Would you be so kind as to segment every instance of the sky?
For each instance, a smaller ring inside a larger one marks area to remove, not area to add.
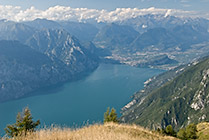
[[[0,0],[0,19],[6,19],[14,21],[24,21],[33,20],[37,18],[43,18],[51,20],[71,20],[82,21],[86,20],[93,19],[99,22],[102,21],[112,22],[113,21],[120,21],[142,15],[149,14],[159,14],[176,16],[180,16],[201,17],[209,19],[209,0]]]
[[[0,5],[8,5],[19,6],[23,9],[25,9],[29,8],[33,6],[38,9],[44,10],[57,5],[66,6],[68,6],[74,8],[81,8],[97,9],[102,10],[100,9],[110,10],[108,11],[113,10],[117,8],[146,8],[153,7],[160,8],[179,9],[193,11],[209,12],[209,0],[0,0]]]

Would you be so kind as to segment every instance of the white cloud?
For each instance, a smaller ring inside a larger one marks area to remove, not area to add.
[[[170,15],[177,16],[185,17],[183,16],[200,17],[198,16],[209,18],[209,14],[208,13],[202,14],[201,15],[197,12],[193,11],[186,11],[174,9],[159,9],[152,7],[147,9],[129,8],[118,8],[113,11],[99,10],[95,9],[79,8],[74,8],[62,6],[57,6],[51,7],[45,10],[41,10],[37,9],[34,7],[24,10],[21,9],[21,7],[15,6],[7,6],[9,5],[4,6],[0,5],[0,19],[6,19],[16,21],[24,21],[33,20],[37,18],[45,18],[51,20],[69,20],[84,21],[88,19],[94,19],[98,21],[98,22],[103,21],[111,22],[116,21],[122,21],[126,19],[133,18],[134,18],[141,15],[150,14],[162,14],[166,17]]]

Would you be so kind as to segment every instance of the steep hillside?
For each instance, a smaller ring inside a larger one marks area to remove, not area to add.
[[[0,102],[12,99],[16,99],[26,95],[31,92],[37,89],[42,87],[47,86],[68,80],[72,75],[67,69],[66,65],[57,59],[52,60],[47,56],[30,48],[30,47],[23,45],[16,41],[0,41],[0,77]]]
[[[165,128],[167,125],[171,124],[177,129],[188,124],[192,122],[197,123],[203,121],[209,121],[209,105],[208,107],[209,99],[209,86],[208,88],[209,80],[209,58],[205,58],[205,59],[198,63],[194,63],[178,76],[172,80],[168,81],[161,87],[155,89],[148,93],[142,98],[138,98],[138,100],[134,102],[135,104],[127,110],[123,112],[122,119],[123,121],[131,123],[133,122],[149,128],[155,128],[161,127]]]
[[[179,140],[176,138],[171,137],[167,136],[164,136],[150,131],[135,125],[123,125],[108,123],[110,124],[100,125],[94,125],[75,130],[67,129],[56,128],[41,130],[33,134],[27,135],[29,136],[23,137],[15,138],[15,140],[29,140],[27,139],[34,140],[84,140],[140,140]]]

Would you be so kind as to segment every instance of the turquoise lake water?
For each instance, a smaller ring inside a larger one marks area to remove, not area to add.
[[[154,69],[146,68],[137,68],[125,65],[101,64],[96,70],[87,77],[81,80],[67,83],[62,86],[54,88],[47,89],[43,91],[38,92],[39,95],[25,98],[4,103],[0,103],[0,134],[3,134],[6,124],[13,124],[15,121],[17,112],[21,112],[24,107],[28,106],[31,110],[34,120],[40,119],[42,126],[45,125],[49,126],[52,124],[56,124],[60,126],[78,127],[88,122],[90,123],[95,122],[102,122],[104,113],[108,106],[113,107],[117,110],[118,114],[120,113],[120,109],[132,99],[130,97],[137,91],[143,88],[143,83],[148,79],[153,76],[163,72],[163,70]]]

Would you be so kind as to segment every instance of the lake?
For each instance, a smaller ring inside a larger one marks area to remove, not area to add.
[[[40,119],[42,126],[45,125],[49,126],[52,124],[56,124],[60,126],[78,127],[83,125],[87,123],[98,122],[102,122],[104,113],[108,107],[114,107],[119,115],[120,109],[132,99],[130,97],[137,91],[143,88],[143,83],[148,79],[153,76],[163,72],[163,70],[154,69],[146,68],[137,68],[125,65],[105,64],[101,64],[96,70],[87,77],[81,80],[67,83],[59,87],[51,87],[42,91],[38,91],[35,96],[25,98],[11,101],[3,103],[0,103],[0,132],[2,135],[7,124],[13,124],[16,120],[16,116],[18,112],[22,111],[22,108],[28,106],[31,110],[34,120]]]

